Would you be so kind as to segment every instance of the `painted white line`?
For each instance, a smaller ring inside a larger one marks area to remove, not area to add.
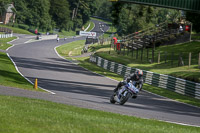
[[[96,23],[92,22],[94,25],[94,27],[89,31],[91,31],[95,28],[95,24]]]
[[[16,64],[13,60],[9,55],[7,52],[7,56],[9,57],[13,64],[14,64],[15,68],[19,74],[27,80],[27,81],[33,85],[35,84],[32,82],[21,73],[16,65]],[[53,92],[45,89],[39,86],[37,87],[42,88],[40,89],[44,90],[52,94],[57,94]]]
[[[90,25],[90,22],[88,26],[84,31],[87,31],[89,29]]]
[[[19,39],[18,35],[17,38],[7,43],[10,44],[11,44],[13,45],[5,50],[7,51],[11,48],[15,46],[15,45],[11,43],[14,41]]]
[[[13,45],[9,47],[5,50],[7,51],[11,48],[15,46],[16,45],[11,44]]]
[[[187,126],[196,127],[200,127],[200,126],[196,125],[194,125],[182,123],[169,121],[157,120],[160,121],[161,121],[170,123],[180,125]]]
[[[32,42],[32,39],[29,40],[23,43],[27,43]]]
[[[18,35],[17,37],[16,35],[17,38],[7,43],[12,43],[14,41],[19,39]]]

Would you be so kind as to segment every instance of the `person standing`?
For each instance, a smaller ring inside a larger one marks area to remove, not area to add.
[[[59,36],[57,36],[57,42],[59,42]]]

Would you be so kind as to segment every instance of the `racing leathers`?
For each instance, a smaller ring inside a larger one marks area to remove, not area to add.
[[[122,86],[125,85],[131,81],[132,85],[133,83],[135,95],[131,98],[136,98],[137,97],[137,93],[142,89],[143,84],[143,80],[142,76],[138,76],[138,74],[134,73],[132,73],[132,74],[125,78],[123,81],[119,82],[117,86],[114,90],[115,93],[118,89],[121,89]],[[119,95],[118,97],[120,97],[121,92],[120,94],[121,91],[122,93],[122,90],[119,90]]]

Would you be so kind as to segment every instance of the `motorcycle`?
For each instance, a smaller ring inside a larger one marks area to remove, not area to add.
[[[113,93],[110,98],[110,103],[115,104],[116,102],[120,104],[121,105],[125,104],[128,100],[130,97],[135,98],[137,97],[137,94],[135,88],[132,83],[133,82],[128,82],[130,83],[127,83],[119,88],[118,89],[115,93],[114,91],[114,95]],[[120,93],[120,97],[119,95]]]

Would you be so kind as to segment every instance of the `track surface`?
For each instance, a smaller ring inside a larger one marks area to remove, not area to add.
[[[115,104],[115,105],[109,103],[109,98],[112,93],[113,88],[116,86],[117,82],[115,81],[88,71],[80,67],[61,58],[55,53],[54,48],[59,45],[67,43],[78,40],[83,40],[83,37],[74,38],[69,38],[65,41],[61,39],[59,43],[56,42],[56,40],[50,40],[34,42],[25,44],[29,37],[25,36],[21,36],[19,40],[12,42],[16,45],[7,51],[16,64],[20,72],[27,78],[33,82],[35,78],[38,78],[38,85],[57,94],[54,95],[48,93],[36,92],[11,88],[4,89],[0,89],[0,94],[7,95],[21,96],[48,100],[61,103],[79,106],[81,107],[94,109],[101,110],[123,114],[145,118],[149,118],[173,122],[200,126],[200,108],[193,107],[188,105],[176,102],[166,98],[161,97],[145,92],[140,92],[140,93],[137,99],[131,99],[123,106]],[[96,26],[92,31],[99,31],[99,21],[94,21]],[[109,27],[105,27],[105,31],[106,29]]]

